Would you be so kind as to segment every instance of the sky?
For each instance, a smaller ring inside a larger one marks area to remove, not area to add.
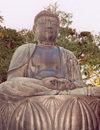
[[[76,30],[80,32],[81,31],[89,31],[93,32],[98,33],[100,32],[100,0],[0,0],[0,16],[1,14],[4,18],[4,22],[2,25],[7,27],[10,28],[18,30],[25,29],[23,28],[29,29],[31,30],[33,26],[34,21],[34,17],[42,10],[50,4],[54,4],[56,1],[58,5],[58,10],[64,11],[68,13],[72,13],[73,17],[72,18],[73,23],[72,23],[71,27],[76,29]]]

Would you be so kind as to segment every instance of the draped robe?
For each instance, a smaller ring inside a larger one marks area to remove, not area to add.
[[[32,55],[34,55],[36,46],[35,44],[26,44],[21,46],[15,51],[15,52],[12,58],[9,68],[8,72],[8,76],[7,81],[1,84],[0,87],[0,92],[1,98],[5,98],[9,99],[9,98],[13,99],[17,99],[29,96],[49,95],[64,94],[68,94],[72,92],[70,91],[64,91],[62,92],[58,90],[51,89],[45,86],[44,87],[43,81],[47,79],[52,79],[55,77],[46,77],[43,79],[37,79],[33,77],[28,77],[28,71],[31,58],[33,58]],[[68,50],[61,47],[59,47],[60,53],[60,60],[61,58],[60,67],[60,75],[63,75],[62,79],[63,78],[67,80],[69,80],[75,84],[76,86],[81,87],[81,86],[86,88],[84,83],[83,83],[81,74],[77,59],[76,58],[72,52]],[[85,92],[81,89],[81,93],[79,88],[80,95],[86,93],[85,94],[87,93],[87,89],[84,89]],[[73,90],[72,93],[73,95]],[[60,78],[59,76],[58,78]]]

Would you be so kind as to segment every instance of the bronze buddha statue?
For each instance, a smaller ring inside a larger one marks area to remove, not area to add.
[[[100,99],[100,87],[89,87],[83,82],[82,77],[80,70],[80,67],[76,58],[72,52],[59,46],[55,45],[55,41],[58,35],[59,21],[58,17],[50,12],[43,10],[35,17],[33,30],[34,32],[34,37],[37,44],[26,44],[19,47],[15,52],[12,58],[8,72],[8,77],[6,82],[0,84],[0,130],[60,130],[65,130],[63,129],[70,130],[99,130],[100,126],[99,127],[100,118],[99,114],[100,110],[99,111]]]
[[[18,96],[22,96],[21,92],[22,94],[23,92],[24,96],[39,95],[65,94],[88,95],[92,95],[99,96],[98,92],[97,92],[100,88],[88,88],[86,84],[82,81],[82,78],[79,65],[78,66],[78,62],[76,58],[71,51],[68,50],[61,47],[55,46],[54,44],[58,34],[59,21],[58,17],[50,12],[44,10],[39,13],[35,18],[34,22],[35,24],[33,28],[35,40],[36,40],[37,44],[26,44],[19,47],[15,52],[12,58],[9,69],[8,74],[8,80],[0,85],[0,90],[3,94],[6,91],[6,94],[9,98],[9,93],[14,96],[14,92],[16,96],[17,92]],[[3,86],[7,90],[2,90]],[[25,93],[21,90],[24,90],[25,92],[25,88],[26,89]],[[11,86],[9,90],[9,87],[6,86]],[[23,84],[24,81],[24,86]]]

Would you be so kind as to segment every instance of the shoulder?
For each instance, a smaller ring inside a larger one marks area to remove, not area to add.
[[[9,67],[9,71],[8,72],[11,70],[18,68],[22,66],[27,63],[28,60],[31,56],[32,55],[35,48],[35,44],[33,44],[29,43],[31,44],[26,44],[22,45],[15,50],[17,51],[15,51],[11,60],[10,66]]]
[[[78,64],[78,60],[74,54],[72,54],[74,53],[69,50],[62,47],[60,47],[61,54],[64,61],[68,62],[72,61],[70,62],[76,62],[74,63]]]
[[[67,56],[66,55],[70,57],[71,58],[76,58],[76,57],[73,53],[73,52],[69,50],[62,47],[59,47],[61,51],[63,54],[63,55]]]
[[[25,56],[29,56],[27,57],[31,56],[35,47],[35,44],[29,43],[30,44],[25,44],[18,47],[14,53],[12,59],[13,60],[15,58],[19,59],[18,58],[18,57],[21,58],[19,57],[24,58]]]
[[[35,44],[29,43],[30,44],[25,44],[18,47],[15,52],[14,55],[20,52],[20,54],[25,53],[23,52],[28,52],[35,47]]]

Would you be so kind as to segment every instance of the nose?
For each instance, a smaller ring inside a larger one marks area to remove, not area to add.
[[[51,28],[51,23],[49,21],[48,26],[48,28]]]
[[[52,25],[49,21],[48,25],[48,29],[50,29],[51,31],[52,27]]]

